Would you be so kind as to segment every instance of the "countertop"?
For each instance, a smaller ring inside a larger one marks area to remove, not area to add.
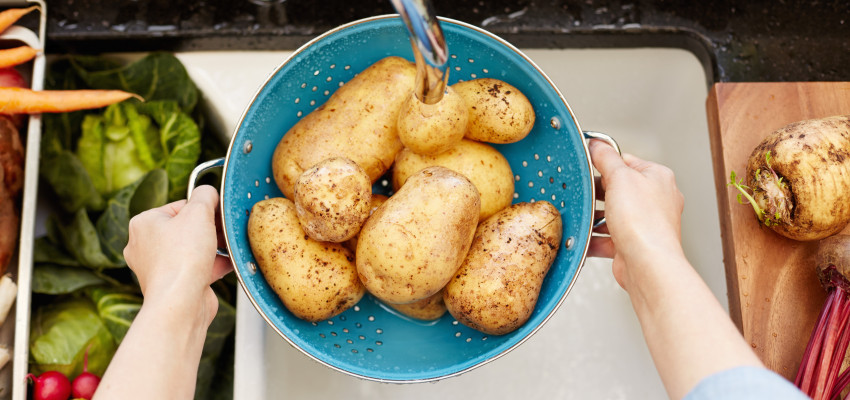
[[[757,81],[839,81],[850,78],[850,2],[843,0],[808,1],[774,0],[724,0],[701,2],[686,0],[649,1],[541,0],[432,0],[439,15],[480,26],[523,48],[578,48],[665,47],[683,48],[695,54],[705,70],[707,83]],[[196,0],[181,2],[165,0],[136,0],[117,3],[107,0],[48,0],[47,49],[49,53],[164,50],[177,51],[217,50],[291,50],[333,27],[361,18],[394,12],[389,0],[356,2],[341,0],[312,1],[302,0]]]

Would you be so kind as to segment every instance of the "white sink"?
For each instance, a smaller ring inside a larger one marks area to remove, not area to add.
[[[589,259],[566,302],[539,332],[515,350],[496,361],[462,375],[435,383],[407,385],[381,384],[353,378],[320,365],[293,348],[265,324],[243,293],[238,303],[235,399],[346,399],[523,398],[604,399],[667,398],[653,364],[627,296],[611,277],[610,260]],[[686,255],[725,307],[727,300],[704,101],[707,95],[704,70],[689,51],[670,49],[552,50],[529,49],[524,51],[552,78],[571,106],[583,129],[606,132],[617,140],[624,151],[665,164],[673,169],[686,200],[682,234]],[[202,90],[220,131],[231,135],[243,110],[259,86],[290,52],[192,52],[178,55]]]

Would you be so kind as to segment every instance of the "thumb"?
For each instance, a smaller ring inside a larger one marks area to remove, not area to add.
[[[192,192],[191,196],[188,201],[187,205],[199,206],[214,212],[219,202],[217,190],[209,185],[202,185],[195,188]]]
[[[591,140],[588,146],[591,156],[591,160],[593,164],[603,177],[611,174],[616,169],[626,165],[619,153],[611,146],[598,140]]]

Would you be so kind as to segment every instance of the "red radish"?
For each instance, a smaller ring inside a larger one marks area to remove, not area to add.
[[[100,377],[87,371],[88,357],[88,348],[84,356],[83,372],[75,378],[72,384],[72,394],[75,399],[80,399],[91,400],[93,397],[100,382]]]
[[[25,88],[29,87],[26,81],[20,73],[16,69],[12,68],[0,68],[0,87],[10,87]]]
[[[801,390],[815,400],[824,400],[836,398],[850,382],[850,370],[840,371],[850,342],[850,286],[850,235],[836,235],[820,240],[816,260],[818,279],[829,294],[811,336],[799,368],[795,383]]]
[[[33,400],[67,400],[71,393],[71,386],[67,377],[58,371],[48,371],[37,377],[31,373],[26,376],[34,381]]]

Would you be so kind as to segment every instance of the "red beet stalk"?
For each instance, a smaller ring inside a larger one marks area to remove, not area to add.
[[[840,371],[850,342],[850,281],[845,277],[850,270],[850,236],[838,235],[820,241],[817,258],[818,276],[822,285],[828,291],[828,297],[818,318],[801,362],[794,384],[814,400],[829,400],[837,398],[850,382],[850,373]]]

